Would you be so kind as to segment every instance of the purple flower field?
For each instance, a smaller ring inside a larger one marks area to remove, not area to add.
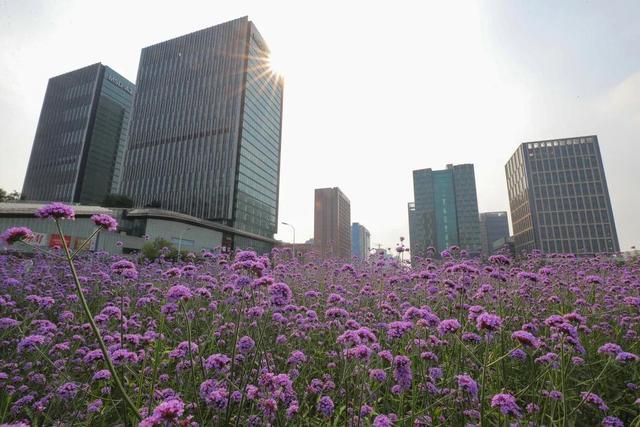
[[[455,248],[445,260],[424,260],[414,270],[396,260],[378,258],[350,263],[312,259],[292,260],[288,249],[275,249],[269,258],[244,250],[232,255],[205,253],[175,263],[162,257],[153,262],[101,253],[78,253],[70,264],[66,251],[28,256],[0,255],[0,425],[201,425],[263,426],[268,425],[342,426],[577,425],[638,426],[640,406],[640,261],[535,254],[520,262],[496,255],[487,263],[465,258]],[[18,245],[30,230],[16,229],[3,235],[6,242]],[[58,206],[48,216],[63,226],[73,215]],[[94,219],[103,232],[116,226],[109,218]]]

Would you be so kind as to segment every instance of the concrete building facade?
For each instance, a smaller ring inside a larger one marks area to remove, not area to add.
[[[315,189],[314,221],[314,243],[321,257],[333,257],[343,259],[348,259],[351,255],[351,228],[350,201],[338,187],[332,188]]]

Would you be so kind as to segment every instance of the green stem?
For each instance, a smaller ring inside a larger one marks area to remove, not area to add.
[[[103,339],[93,317],[81,287],[80,281],[67,244],[58,219],[55,221],[63,246],[68,264],[69,264],[76,289],[84,311],[104,357],[105,361],[114,381],[126,404],[133,413],[135,418],[140,421],[141,417],[137,409],[128,395],[120,378],[113,364]]]
[[[242,298],[240,298],[240,308],[238,312],[238,317],[236,320],[236,325],[232,350],[231,363],[229,374],[229,379],[232,380],[233,378],[233,372],[235,367],[236,351],[236,345],[237,345],[240,326],[241,317],[243,309]],[[229,425],[229,421],[231,413],[230,414],[231,405],[228,401],[225,416],[225,421],[224,425]]]
[[[71,257],[73,260],[77,255],[93,238],[95,236],[103,229],[100,225],[87,239],[83,241],[83,242],[74,252]]]
[[[591,393],[593,389],[600,379],[613,359],[612,357],[609,357],[607,362],[600,373],[598,375],[593,382],[593,383],[586,394]],[[586,401],[585,398],[582,398],[579,404],[571,411],[567,417],[569,417],[579,409],[582,405]],[[563,396],[563,400],[566,399],[566,396]]]
[[[180,303],[185,319],[186,325],[187,323],[188,340],[190,363],[193,384],[194,390],[194,399],[197,399],[198,395],[198,388],[195,371],[195,367],[192,349],[192,341],[191,326],[187,311],[182,301]]]
[[[22,240],[18,242],[29,247],[46,255],[52,256],[58,258],[62,260],[66,259],[65,258],[61,256],[43,249],[38,246],[34,245],[33,245]]]
[[[483,365],[481,377],[481,383],[480,406],[480,418],[481,426],[486,426],[485,419],[485,387],[486,379],[487,357],[487,346],[486,341],[483,346]]]
[[[562,425],[563,427],[567,425],[567,407],[566,403],[567,399],[566,393],[565,378],[565,368],[566,370],[565,362],[564,339],[564,335],[561,340],[561,368],[560,372],[561,378],[561,390],[563,395],[562,404],[563,416]]]

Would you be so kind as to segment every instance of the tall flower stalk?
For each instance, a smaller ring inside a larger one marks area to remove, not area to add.
[[[61,239],[65,256],[71,271],[78,296],[81,302],[82,307],[101,350],[106,364],[118,389],[124,400],[126,405],[133,413],[135,417],[139,420],[141,419],[140,414],[126,391],[123,383],[111,359],[110,355],[102,337],[99,329],[96,324],[83,292],[73,260],[73,256],[70,251],[66,241],[61,227],[59,218],[54,218],[59,235]],[[105,226],[101,225],[98,227],[102,228]]]
[[[61,203],[54,203],[41,208],[36,211],[36,216],[42,218],[50,218],[54,220],[62,245],[65,258],[69,266],[79,300],[100,348],[108,369],[124,401],[126,406],[133,414],[136,419],[141,420],[139,412],[128,394],[117,370],[116,370],[104,341],[95,321],[84,294],[75,265],[73,260],[80,250],[86,246],[90,240],[94,237],[102,230],[114,231],[117,227],[117,223],[115,219],[108,215],[102,214],[94,215],[90,218],[98,227],[92,234],[73,254],[70,249],[67,243],[60,223],[61,219],[75,219],[75,213],[72,208]]]

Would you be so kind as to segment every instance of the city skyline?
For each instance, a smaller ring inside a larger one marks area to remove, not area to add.
[[[407,16],[407,8],[394,13],[371,7],[357,25],[373,40],[355,50],[356,40],[340,37],[352,26],[359,7],[350,5],[335,17],[329,8],[304,12],[294,4],[264,7],[260,5],[222,6],[210,14],[204,6],[169,12],[140,5],[133,6],[131,17],[117,13],[117,2],[104,13],[122,20],[120,34],[86,30],[103,24],[80,19],[89,11],[79,3],[64,6],[47,4],[37,8],[4,4],[3,44],[10,56],[3,56],[2,90],[7,94],[0,106],[7,136],[1,140],[6,156],[0,165],[0,188],[21,190],[47,78],[99,61],[109,64],[133,82],[141,47],[246,15],[257,22],[272,51],[279,57],[287,84],[283,129],[283,159],[280,219],[295,224],[300,242],[312,235],[311,189],[336,183],[352,198],[353,217],[370,227],[373,242],[393,247],[400,235],[408,237],[405,203],[411,199],[410,171],[422,166],[427,155],[429,164],[473,162],[476,166],[479,211],[509,210],[503,165],[520,142],[592,134],[598,134],[605,165],[614,214],[622,250],[640,241],[640,226],[633,219],[640,206],[629,185],[635,177],[630,151],[640,125],[637,97],[640,92],[640,64],[637,46],[629,43],[637,39],[639,30],[630,25],[638,5],[630,2],[613,6],[589,5],[579,8],[571,1],[556,9],[549,3],[525,6],[514,4],[490,5],[483,3],[467,8],[439,4],[417,9],[409,18],[416,28],[429,28],[416,33],[407,25],[389,41],[376,31],[388,21]],[[312,13],[332,21],[332,35],[318,33],[305,19],[278,19],[286,8],[294,17]],[[343,149],[346,160],[356,151],[370,179],[350,178],[346,161],[328,156]],[[415,49],[415,42],[430,50],[432,60],[406,55]],[[378,101],[366,106],[368,88],[378,81]],[[399,70],[408,72],[408,77],[392,84],[383,78]],[[277,238],[291,240],[290,230],[280,226]],[[401,40],[415,40],[394,51],[387,49]],[[133,19],[143,11],[149,14],[149,24]],[[583,28],[588,28],[594,39],[580,40]],[[573,53],[571,67],[562,57],[568,52]],[[302,41],[290,36],[296,30],[305,35]],[[326,119],[333,124],[331,132],[321,125]],[[534,41],[527,33],[542,34],[546,36]],[[53,25],[42,25],[47,12]],[[605,57],[606,67],[594,60]],[[335,162],[328,172],[324,166],[330,161]],[[547,49],[545,43],[553,43],[556,49]],[[373,53],[384,52],[384,61]],[[38,67],[27,66],[38,58]],[[24,28],[32,30],[24,40]],[[383,142],[398,141],[397,147]],[[472,144],[481,139],[487,144]]]

